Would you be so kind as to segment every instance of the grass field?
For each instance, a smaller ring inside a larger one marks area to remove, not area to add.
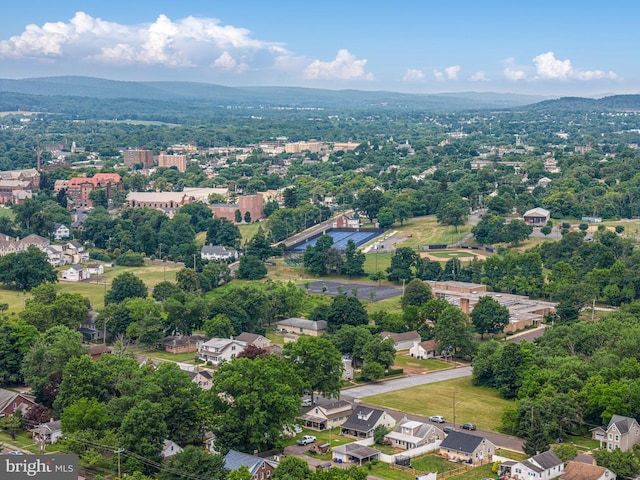
[[[104,307],[104,295],[114,277],[125,272],[132,272],[144,282],[148,288],[152,288],[166,278],[167,281],[175,281],[175,273],[182,267],[168,266],[164,266],[160,264],[146,264],[142,267],[117,267],[107,268],[105,272],[106,284],[104,278],[88,283],[81,282],[77,283],[73,282],[60,282],[56,284],[57,290],[61,292],[77,293],[89,299],[93,308],[98,309]],[[9,304],[8,314],[21,311],[24,307],[24,303],[26,299],[30,298],[30,294],[4,288],[0,288],[0,303],[5,303]]]
[[[458,228],[458,232],[456,232],[454,227],[446,226],[439,224],[434,216],[427,216],[425,217],[417,217],[410,220],[400,227],[392,227],[393,230],[397,230],[399,234],[410,234],[413,236],[402,242],[400,246],[418,249],[422,249],[422,245],[429,244],[452,244],[462,239],[465,235],[471,231],[472,226],[467,224]]]
[[[424,416],[437,415],[443,415],[449,421],[453,420],[453,405],[455,392],[456,414],[456,423],[463,423],[468,422],[475,423],[479,429],[496,431],[500,423],[501,416],[505,408],[514,403],[501,398],[496,391],[483,387],[476,387],[471,384],[471,378],[465,377],[410,388],[364,398],[364,402]]]
[[[409,356],[406,354],[396,354],[393,368],[399,368],[415,370],[416,371],[427,372],[449,368],[451,367],[451,364],[435,359],[417,359]]]
[[[241,240],[242,244],[243,244],[255,236],[261,223],[259,222],[256,222],[248,224],[237,224],[238,228],[242,237]]]
[[[444,260],[448,260],[452,258],[465,257],[476,257],[481,256],[470,250],[469,251],[465,250],[466,251],[428,251],[429,256],[440,258]]]

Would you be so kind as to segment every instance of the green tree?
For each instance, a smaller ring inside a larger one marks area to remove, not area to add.
[[[181,290],[179,286],[172,282],[168,281],[164,281],[155,285],[152,295],[155,300],[159,302],[163,302],[172,296],[180,292]]]
[[[455,356],[461,354],[463,355],[469,352],[472,342],[472,335],[469,326],[466,314],[458,308],[454,306],[448,306],[441,312],[435,325],[435,339],[438,345],[439,350],[445,351],[450,355]]]
[[[240,257],[239,266],[237,272],[237,277],[241,279],[256,280],[263,278],[267,273],[267,269],[262,261],[257,257],[250,255],[244,255]]]
[[[125,415],[118,430],[118,438],[121,446],[130,452],[140,456],[150,462],[161,463],[160,451],[167,434],[167,428],[161,404],[144,399],[138,402]],[[139,470],[148,474],[155,472],[155,468],[151,466],[146,462],[142,462],[130,456],[124,462],[124,470],[129,471]]]
[[[502,236],[502,241],[508,242],[513,246],[517,246],[521,241],[526,240],[533,231],[533,227],[525,222],[521,220],[512,220],[511,222],[504,226]]]
[[[384,339],[378,335],[373,335],[364,346],[362,354],[365,364],[374,362],[383,366],[385,370],[391,367],[395,360],[395,347],[393,341],[389,338]]]
[[[594,452],[593,456],[599,466],[607,468],[617,475],[621,480],[630,480],[636,478],[640,472],[640,463],[634,451],[628,451],[624,452],[619,449],[610,450],[599,450]]]
[[[184,477],[183,473],[201,478],[220,479],[225,478],[226,470],[224,466],[224,457],[219,454],[213,455],[202,450],[201,448],[193,446],[186,446],[183,451],[178,453],[170,458],[166,464],[166,468],[161,470],[159,478],[162,480],[174,480],[177,475]]]
[[[228,338],[234,334],[233,326],[228,316],[224,314],[219,314],[204,321],[203,327],[205,335],[209,338]]]
[[[248,224],[251,223],[251,215],[250,211],[246,211],[244,215],[244,222]]]
[[[309,465],[305,460],[294,456],[288,456],[283,458],[274,471],[271,477],[274,480],[314,480],[314,473],[310,470]]]
[[[315,391],[327,397],[338,397],[341,385],[343,368],[342,357],[340,352],[329,339],[322,337],[301,336],[298,341],[286,343],[283,350],[283,354],[290,359],[307,389],[311,392],[312,402]]]
[[[356,276],[361,276],[365,274],[363,266],[366,260],[365,254],[356,248],[355,242],[353,240],[349,240],[344,251],[345,259],[343,270],[343,273],[351,277]]]
[[[21,430],[23,425],[22,414],[22,410],[16,410],[13,414],[0,418],[0,429],[5,431],[11,436],[12,440],[16,440],[17,433]]]
[[[62,411],[61,418],[61,425],[65,433],[70,434],[87,430],[94,430],[100,432],[106,429],[109,423],[109,410],[106,404],[102,403],[94,398],[89,399],[85,398],[84,397],[69,405]]]
[[[234,213],[234,217],[235,223],[241,223],[242,221],[242,215],[240,210],[238,208]]]
[[[23,359],[38,336],[38,332],[36,328],[21,321],[16,319],[5,318],[0,320],[0,386],[22,383],[23,378],[21,372]]]
[[[145,298],[147,295],[147,287],[141,279],[130,272],[125,272],[116,276],[113,280],[110,288],[105,296],[105,305],[122,302],[128,298]]]
[[[503,306],[491,296],[483,296],[478,301],[470,315],[473,324],[477,332],[481,333],[481,340],[485,333],[494,334],[502,332],[505,327],[509,324],[510,315],[507,307]]]
[[[258,258],[263,261],[274,255],[274,253],[272,248],[261,225],[260,227],[259,225],[257,233],[254,236],[248,243],[245,248],[246,254],[254,256]]]
[[[410,305],[421,306],[429,300],[433,298],[433,295],[429,284],[419,279],[415,278],[410,281],[406,286],[404,294],[401,303],[402,307],[404,308]]]
[[[292,209],[297,207],[299,202],[298,197],[298,190],[296,186],[286,188],[283,192],[283,199],[284,207],[287,208]]]
[[[390,266],[386,270],[388,280],[396,282],[404,281],[408,281],[413,278],[414,274],[412,268],[419,257],[411,248],[405,247],[400,247],[392,254]]]
[[[303,390],[303,382],[289,361],[274,355],[253,359],[237,358],[220,366],[212,382],[212,387],[208,393],[215,406],[217,417],[213,430],[216,436],[216,445],[223,450],[234,449],[246,452],[261,451],[282,445],[284,427],[291,424],[300,411],[300,396]]]
[[[551,447],[553,451],[563,462],[567,462],[574,459],[578,454],[578,450],[575,446],[568,444],[556,444]]]
[[[160,304],[149,298],[132,298],[125,301],[126,306],[129,311],[129,316],[132,320],[126,330],[126,335],[140,344],[150,347],[155,347],[164,336],[164,321],[165,315]]]
[[[364,365],[361,370],[361,376],[363,380],[368,381],[376,381],[384,377],[385,369],[382,365],[376,362],[369,362]]]
[[[34,247],[30,247],[26,252],[16,253],[10,253],[4,256],[0,257],[0,282],[6,286],[20,290],[29,290],[46,282],[57,282],[57,274],[47,259],[47,254]]]
[[[362,304],[357,298],[344,295],[338,295],[333,298],[327,317],[328,331],[334,332],[344,325],[349,325],[356,326],[368,324],[368,316]]]
[[[49,398],[45,401],[46,390],[57,392],[58,384],[53,377],[56,373],[60,378],[64,366],[71,358],[80,356],[86,353],[86,349],[82,344],[82,334],[60,325],[51,328],[39,335],[32,347],[25,355],[22,365],[22,373],[26,384],[32,387],[33,393],[38,403],[42,403],[49,407],[53,404],[54,398]]]
[[[357,210],[365,212],[371,223],[373,223],[373,219],[377,217],[381,209],[385,206],[386,202],[383,192],[377,189],[367,188],[358,192],[358,197],[354,205]]]
[[[468,216],[468,208],[465,202],[461,198],[456,198],[447,202],[438,210],[437,217],[439,223],[455,227],[456,233],[458,232],[458,227],[466,223]]]
[[[385,229],[391,227],[395,221],[395,217],[393,212],[391,208],[387,207],[381,207],[377,214],[377,218],[379,227]]]
[[[363,363],[364,350],[365,346],[372,337],[371,331],[365,326],[344,325],[337,330],[331,338],[338,349],[342,354],[350,357],[355,367]]]
[[[192,293],[196,292],[200,289],[198,275],[196,271],[192,269],[188,268],[181,268],[176,274],[176,283],[180,289],[184,292],[188,292]]]
[[[252,476],[247,466],[243,465],[241,467],[228,473],[226,476],[226,480],[252,480]]]
[[[532,456],[545,452],[549,450],[549,442],[546,435],[543,423],[535,415],[531,420],[531,424],[524,437],[523,450],[527,455]]]
[[[97,189],[93,189],[89,194],[89,198],[92,202],[94,207],[99,207],[108,208],[108,199],[106,190],[103,188],[99,188]]]

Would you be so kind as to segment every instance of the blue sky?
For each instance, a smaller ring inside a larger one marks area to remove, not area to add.
[[[111,0],[107,1],[26,0],[4,4],[0,18],[0,79],[68,75],[85,75],[121,80],[185,80],[233,86],[267,85],[430,93],[462,91],[484,91],[560,95],[594,95],[616,93],[640,93],[640,35],[637,31],[640,2],[624,0],[567,2],[560,0],[519,1],[353,0],[292,1],[206,0]]]

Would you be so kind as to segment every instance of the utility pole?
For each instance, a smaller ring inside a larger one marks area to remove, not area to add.
[[[118,477],[120,480],[121,476],[121,452],[125,449],[119,448],[118,448],[115,453],[117,453],[118,457]]]
[[[193,254],[194,262],[194,271],[196,271],[196,254]]]
[[[593,302],[591,315],[591,319],[592,323],[594,321],[595,307],[596,300],[594,297]]]

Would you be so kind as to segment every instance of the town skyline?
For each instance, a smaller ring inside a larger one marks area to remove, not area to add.
[[[392,91],[424,94],[468,91],[501,92],[555,96],[597,96],[639,93],[640,77],[634,60],[633,20],[640,7],[615,1],[597,9],[580,9],[545,1],[533,5],[496,2],[483,6],[467,1],[458,2],[454,10],[443,2],[416,4],[403,0],[393,3],[376,1],[363,6],[330,1],[316,6],[287,1],[266,7],[258,2],[221,3],[141,1],[131,5],[118,0],[101,5],[68,0],[51,5],[40,0],[29,0],[26,4],[7,6],[1,22],[0,51],[1,78],[25,78],[70,75],[81,75],[128,81],[187,81],[234,86],[287,86],[338,90],[347,89]],[[603,31],[602,20],[613,12],[618,2],[624,15],[616,16],[616,28]]]

